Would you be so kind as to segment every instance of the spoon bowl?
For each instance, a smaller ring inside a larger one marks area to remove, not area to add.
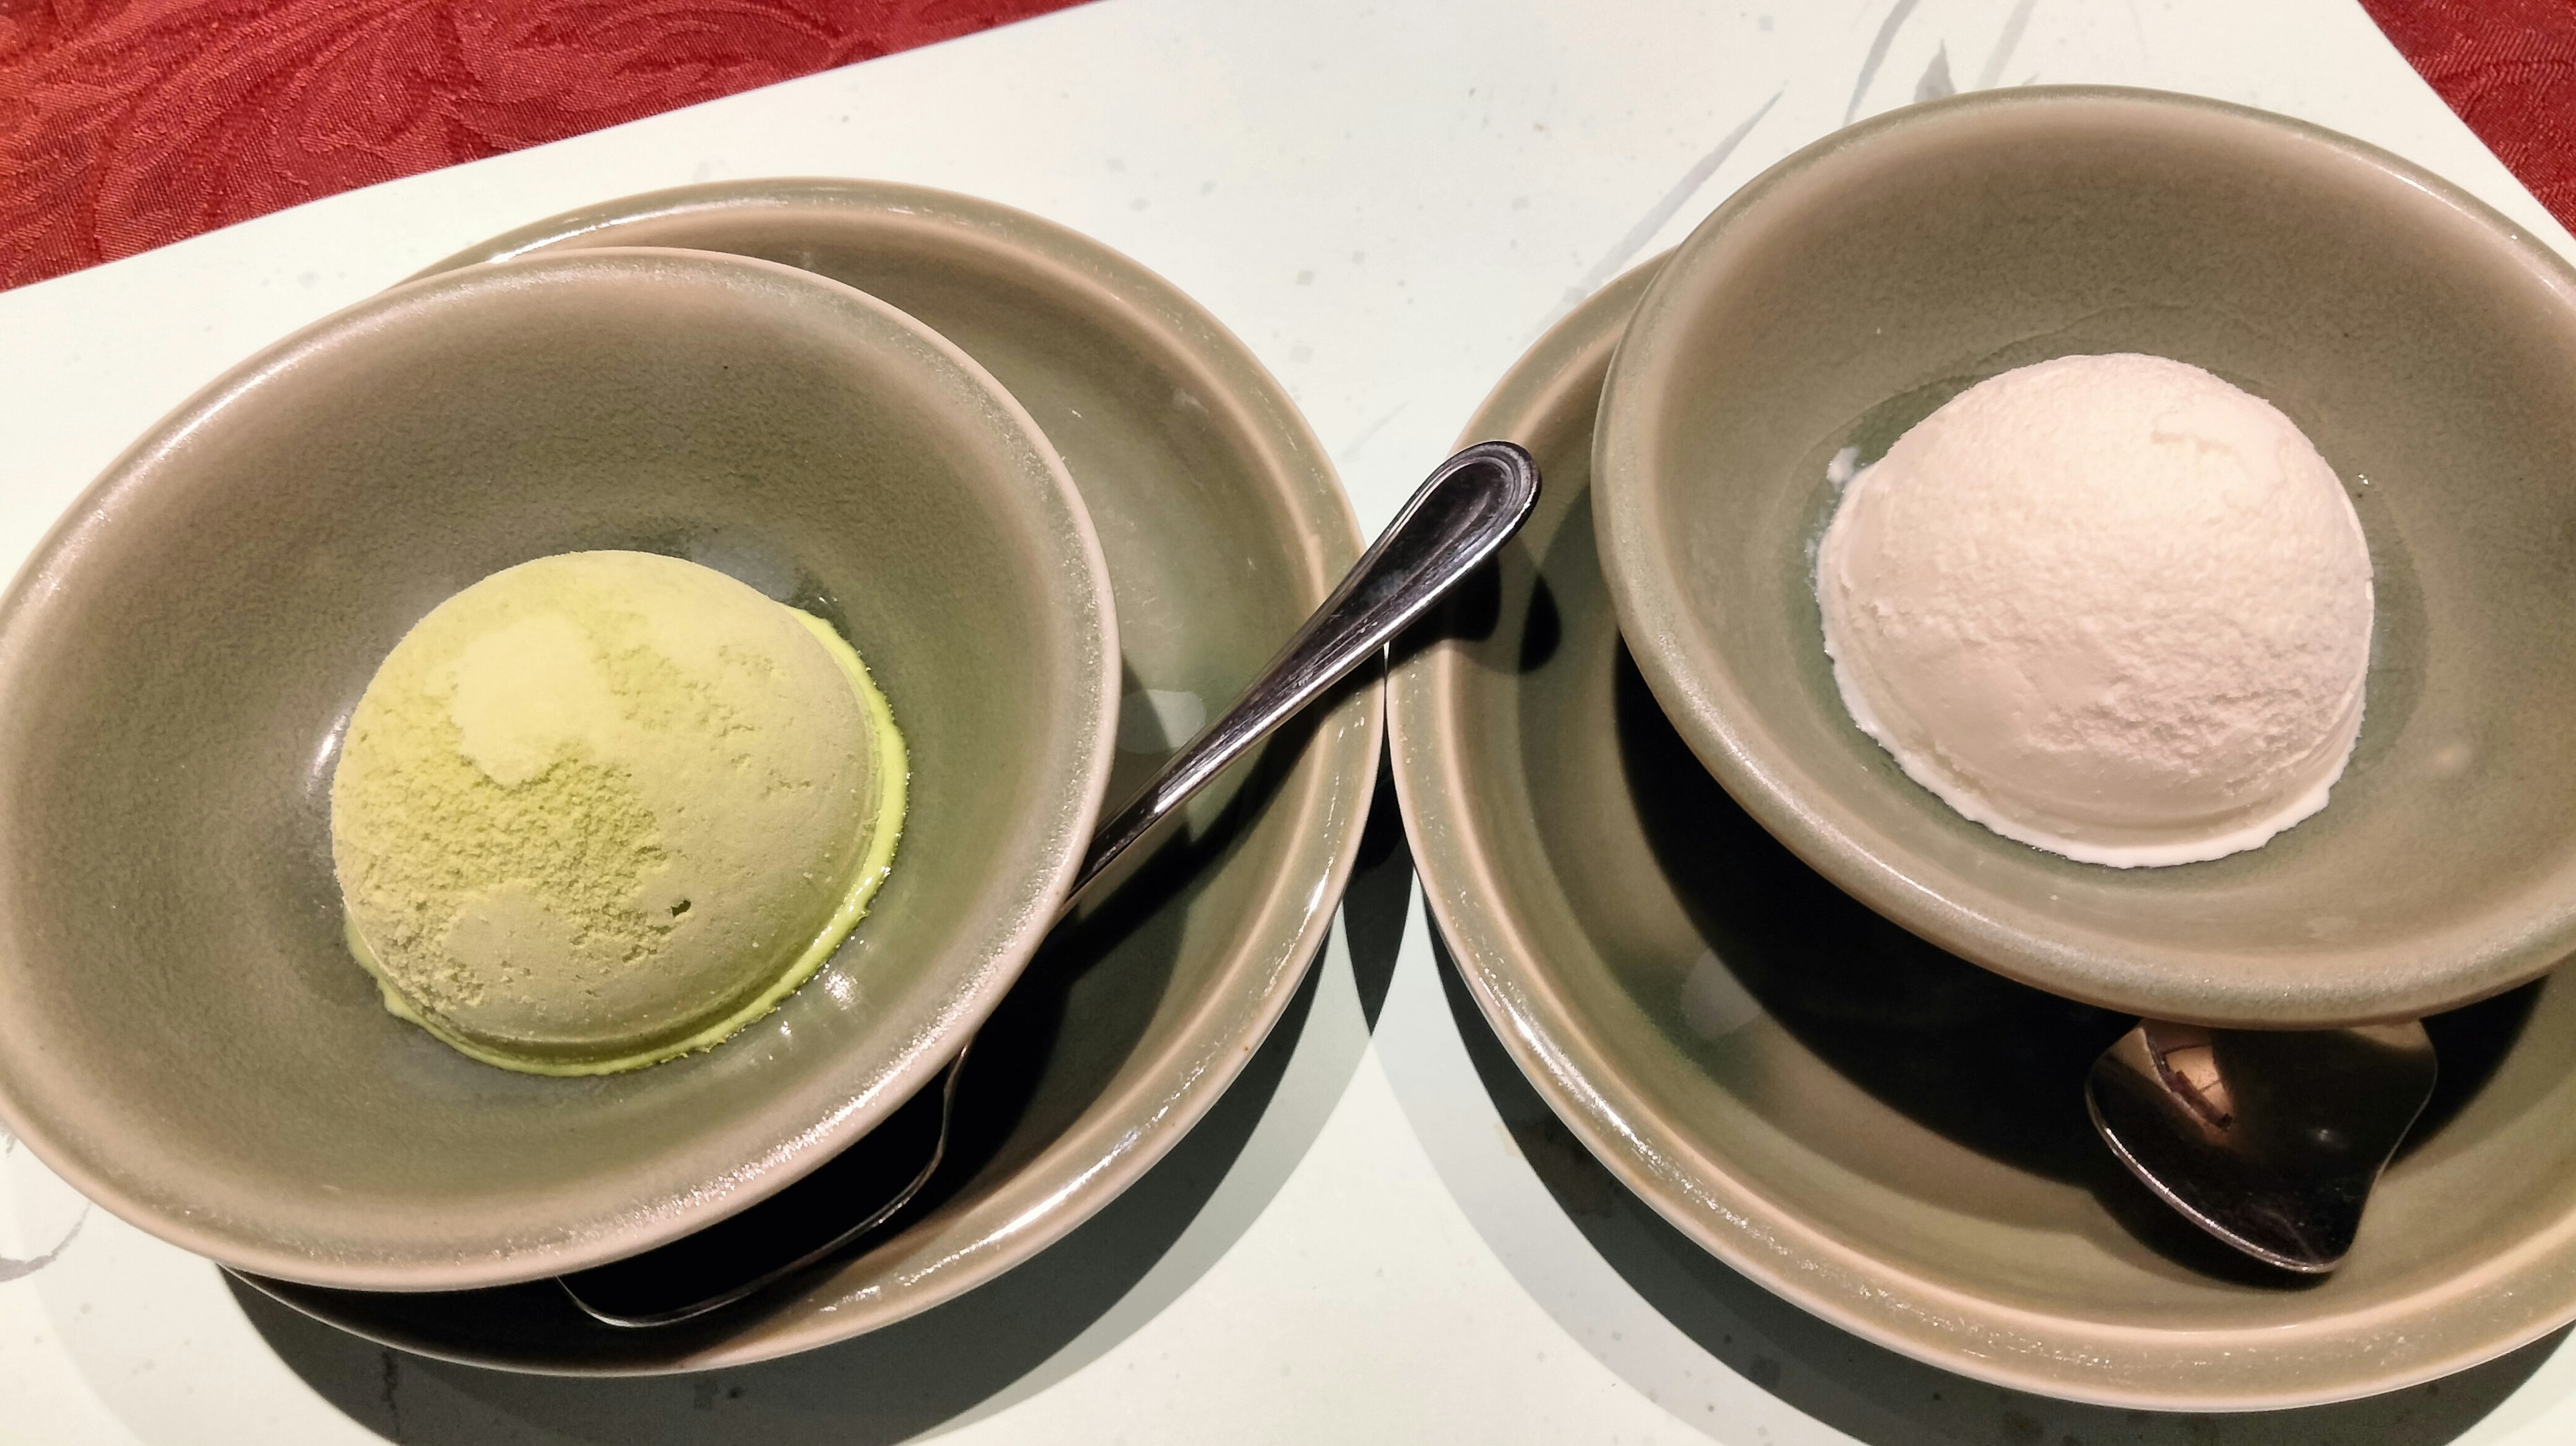
[[[2420,1021],[2322,1031],[2236,1031],[2144,1019],[2100,1056],[2088,1075],[2084,1096],[2093,1125],[2126,1168],[2176,1211],[2229,1246],[2287,1271],[2320,1275],[2338,1267],[2350,1252],[2371,1189],[2432,1095],[2439,1068],[2431,1040]]]

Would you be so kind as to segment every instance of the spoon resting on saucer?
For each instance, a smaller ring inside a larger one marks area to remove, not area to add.
[[[2227,1245],[2284,1270],[2321,1275],[2340,1265],[2353,1244],[2368,1194],[2433,1092],[2438,1060],[2420,1021],[2317,1031],[2224,1030],[2144,1019],[2098,1058],[2087,1076],[2086,1103],[2096,1129],[2125,1167],[2176,1211]]]
[[[1123,854],[1246,751],[1383,648],[1517,531],[1536,503],[1541,478],[1532,456],[1513,443],[1494,441],[1466,447],[1437,467],[1331,594],[1272,659],[1233,707],[1178,751],[1124,808],[1097,828],[1066,902],[1067,908]],[[859,1141],[802,1181],[710,1227],[633,1257],[556,1279],[575,1305],[604,1324],[635,1328],[675,1324],[733,1304],[798,1271],[843,1252],[890,1220],[926,1185],[941,1163],[966,1050]]]

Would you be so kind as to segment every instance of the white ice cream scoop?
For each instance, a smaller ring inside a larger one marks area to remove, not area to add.
[[[1939,408],[1849,482],[1818,550],[1816,585],[1826,646],[1845,707],[1911,777],[1965,816],[2007,837],[2087,862],[2122,867],[2192,863],[2256,847],[2324,807],[2359,731],[2373,620],[2371,565],[2359,520],[2332,467],[2278,409],[2199,368],[2156,356],[2117,354],[2063,357],[1989,378]]]

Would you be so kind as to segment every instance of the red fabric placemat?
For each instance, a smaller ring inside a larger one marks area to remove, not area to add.
[[[517,149],[1070,6],[1078,0],[0,0],[0,288],[33,282],[332,193]]]
[[[0,0],[0,289],[42,279],[331,193],[566,136],[1077,4],[1077,0]],[[2576,228],[2576,0],[2359,0],[2385,33],[2468,124],[2564,223]]]
[[[2477,135],[2563,224],[2576,231],[2576,0],[2360,0],[2382,31]]]

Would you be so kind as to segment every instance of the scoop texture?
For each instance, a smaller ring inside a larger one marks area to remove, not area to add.
[[[889,712],[854,653],[824,624],[697,563],[634,552],[587,552],[543,558],[496,573],[449,598],[410,631],[383,662],[351,718],[332,788],[333,852],[354,950],[379,978],[388,1007],[479,1060],[536,1073],[587,1074],[634,1068],[716,1043],[767,1012],[820,966],[861,915],[889,865],[904,806],[905,756]]]
[[[1962,814],[2005,836],[2082,861],[2121,867],[2197,862],[2256,847],[2323,808],[2360,730],[2373,620],[2372,571],[2359,518],[2335,473],[2296,426],[2271,405],[2194,366],[2150,355],[2064,357],[1991,377],[1941,407],[1850,480],[1818,549],[1816,590],[1836,683],[1850,715],[1913,779]]]

